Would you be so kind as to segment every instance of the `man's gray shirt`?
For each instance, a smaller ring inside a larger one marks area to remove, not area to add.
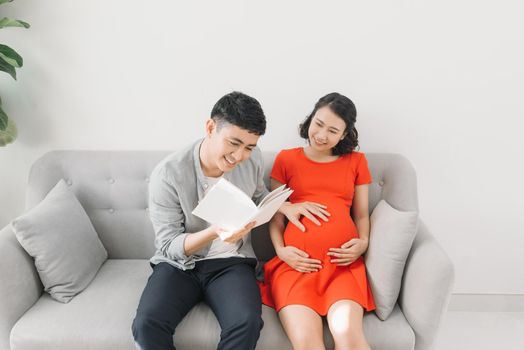
[[[210,226],[207,222],[191,214],[194,209],[202,198],[208,185],[201,167],[199,153],[203,138],[185,149],[171,154],[157,165],[151,174],[149,189],[149,200],[150,218],[154,228],[156,253],[150,260],[154,265],[164,261],[183,270],[192,269],[195,265],[195,259],[206,256],[212,242],[194,254],[189,256],[185,255],[184,242],[188,234],[196,233]],[[264,170],[260,151],[257,146],[252,152],[250,158],[237,165],[232,171],[224,173],[223,177],[245,192],[257,204],[267,195],[268,191],[263,181]],[[246,257],[255,257],[251,244],[251,238],[249,234],[244,237],[242,245],[238,252]]]

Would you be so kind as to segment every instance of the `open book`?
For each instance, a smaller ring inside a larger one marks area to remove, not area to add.
[[[226,231],[219,234],[222,240],[226,239],[234,232],[240,229],[252,221],[256,221],[255,227],[268,222],[293,191],[283,185],[277,188],[271,192],[262,200],[258,206],[240,189],[222,177],[209,191],[193,211],[192,214],[197,216],[218,227]]]

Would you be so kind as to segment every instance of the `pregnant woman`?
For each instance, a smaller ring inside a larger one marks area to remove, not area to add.
[[[311,215],[301,217],[302,230],[293,224],[285,225],[284,216],[277,214],[270,223],[270,233],[277,255],[264,266],[264,281],[260,285],[263,303],[276,309],[294,349],[324,349],[322,316],[326,316],[337,349],[370,349],[363,332],[362,322],[364,310],[370,311],[376,307],[367,280],[365,267],[362,256],[369,245],[368,185],[372,181],[364,154],[353,150],[358,147],[358,134],[355,128],[356,108],[350,99],[337,93],[332,93],[323,97],[317,102],[313,111],[300,126],[300,135],[308,141],[308,146],[281,151],[276,157],[271,174],[271,188],[285,184],[294,190],[290,202],[321,211],[320,218],[325,221],[321,224]]]

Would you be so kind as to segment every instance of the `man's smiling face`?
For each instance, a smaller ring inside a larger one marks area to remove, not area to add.
[[[249,158],[253,149],[255,148],[260,136],[252,133],[235,125],[224,122],[220,122],[210,119],[205,126],[208,133],[209,141],[208,155],[206,157],[208,164],[204,164],[211,170],[215,170],[219,169],[222,172],[227,172],[232,170],[241,162]]]

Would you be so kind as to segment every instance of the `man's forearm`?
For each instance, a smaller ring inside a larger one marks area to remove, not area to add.
[[[209,244],[211,242],[218,237],[218,233],[216,231],[213,227],[209,227],[201,231],[187,235],[184,241],[184,247],[185,255],[188,256],[193,254]]]

